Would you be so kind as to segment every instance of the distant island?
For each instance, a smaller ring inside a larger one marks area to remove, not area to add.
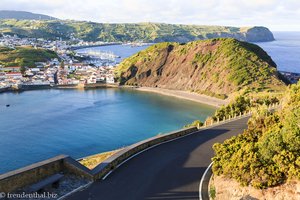
[[[42,38],[56,40],[54,39],[60,38],[64,40],[77,39],[81,39],[85,41],[122,42],[145,42],[149,43],[168,42],[176,42],[183,43],[198,40],[217,38],[221,37],[232,38],[244,41],[253,42],[260,42],[273,41],[274,37],[272,33],[268,28],[259,26],[249,27],[212,26],[190,25],[155,23],[120,23],[116,24],[112,23],[99,23],[83,21],[65,20],[61,20],[46,16],[18,11],[0,11],[0,33],[10,35],[16,35],[20,37]]]

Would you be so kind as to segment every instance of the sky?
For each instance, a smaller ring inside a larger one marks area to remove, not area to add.
[[[238,26],[265,26],[274,31],[300,31],[300,0],[1,0],[0,10],[19,10],[32,12],[36,13],[45,14],[62,19],[70,19],[108,23],[116,23],[149,22],[157,22],[181,24],[215,25]]]

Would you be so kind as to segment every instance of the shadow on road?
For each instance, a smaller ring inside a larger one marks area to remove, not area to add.
[[[105,181],[97,181],[91,185],[88,189],[77,193],[68,198],[82,200],[82,199],[113,200],[121,200],[162,199],[166,200],[187,199],[199,199],[199,195],[198,191],[199,185],[199,181],[206,168],[209,164],[213,155],[212,145],[216,142],[221,142],[230,136],[238,134],[242,130],[234,129],[223,129],[221,125],[220,127],[202,131],[169,143],[158,146],[135,157],[115,170]]]

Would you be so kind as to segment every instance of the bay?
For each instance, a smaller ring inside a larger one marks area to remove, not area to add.
[[[0,173],[2,173],[40,161],[61,154],[66,154],[75,158],[79,158],[90,155],[123,147],[153,136],[182,128],[186,124],[190,123],[197,119],[204,120],[214,112],[215,108],[190,101],[152,93],[137,91],[130,89],[116,89],[78,90],[43,90],[27,91],[19,93],[4,93],[0,94]],[[10,107],[6,107],[5,104],[10,104]]]

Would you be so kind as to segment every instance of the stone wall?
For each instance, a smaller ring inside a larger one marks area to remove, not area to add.
[[[63,159],[69,156],[61,155],[41,162],[39,162],[23,168],[0,175],[0,191],[5,193],[13,191],[29,185],[39,181],[48,176],[61,172],[63,169]]]
[[[155,145],[195,132],[198,130],[195,126],[191,128],[188,128],[162,135],[159,135],[134,144],[125,148],[104,161],[92,170],[90,170],[72,158],[66,155],[62,155],[40,162],[34,164],[23,168],[0,175],[0,192],[8,193],[40,181],[45,178],[54,174],[63,172],[64,173],[69,173],[74,174],[80,177],[95,181],[96,180],[101,178],[109,172],[114,169],[120,164],[135,154]]]

